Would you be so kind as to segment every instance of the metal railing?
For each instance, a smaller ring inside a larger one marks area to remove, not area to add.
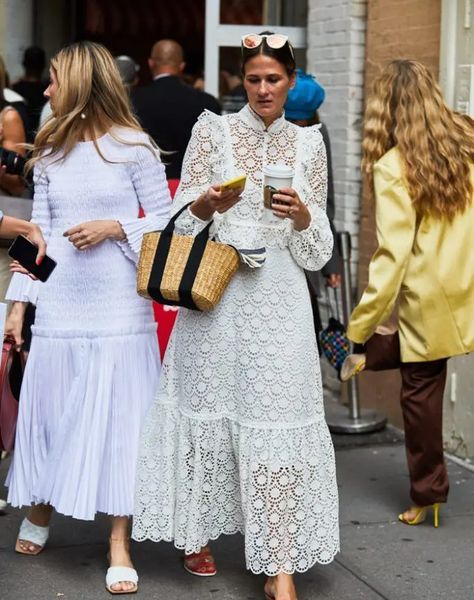
[[[360,401],[357,377],[352,377],[348,382],[348,409],[342,405],[334,402],[326,404],[326,418],[330,431],[334,433],[368,433],[377,431],[384,428],[387,422],[387,418],[377,411],[360,407]],[[343,263],[342,291],[344,324],[347,328],[353,307],[353,295],[351,272],[351,240],[349,232],[344,231],[337,234],[337,241]]]

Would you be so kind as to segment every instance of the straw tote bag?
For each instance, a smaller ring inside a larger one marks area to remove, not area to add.
[[[0,451],[9,451],[13,450],[15,438],[19,399],[24,367],[24,360],[22,352],[18,352],[15,348],[15,341],[11,336],[6,336],[3,343],[0,371]]]
[[[240,259],[237,251],[231,246],[210,240],[209,233],[212,221],[196,236],[178,235],[174,233],[176,219],[193,203],[188,203],[171,219],[163,231],[145,234],[143,238],[138,266],[137,285],[138,294],[163,304],[185,307],[194,310],[204,311],[213,309],[218,303],[232,277],[239,267]]]

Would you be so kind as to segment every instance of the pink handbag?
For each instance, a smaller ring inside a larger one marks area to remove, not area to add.
[[[15,348],[15,340],[9,336],[5,336],[3,344],[2,355],[0,369],[0,451],[11,451],[14,446],[20,392],[24,368],[24,357],[22,352],[18,352]]]

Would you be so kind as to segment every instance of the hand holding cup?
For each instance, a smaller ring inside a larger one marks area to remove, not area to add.
[[[297,192],[293,188],[285,187],[277,191],[272,198],[272,210],[274,215],[281,219],[292,219],[294,230],[301,231],[308,228],[311,222],[311,215],[306,205],[301,200]]]

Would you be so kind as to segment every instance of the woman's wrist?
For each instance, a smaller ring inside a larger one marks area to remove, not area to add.
[[[17,301],[13,301],[11,304],[9,315],[10,316],[17,318],[23,318],[28,304],[27,302]]]
[[[212,207],[210,207],[207,201],[207,194],[203,193],[190,207],[192,214],[202,221],[209,221],[214,216],[214,211]]]
[[[311,216],[310,212],[306,209],[305,213],[298,218],[295,218],[293,223],[293,227],[295,230],[300,232],[306,230],[310,226],[311,222]]]
[[[7,237],[14,237],[18,235],[22,235],[28,237],[33,233],[39,231],[39,227],[34,223],[6,215],[3,215],[3,218],[0,222],[2,233],[4,235]]]
[[[107,237],[116,241],[125,241],[126,235],[124,231],[120,222],[118,221],[111,221],[110,224],[109,232]]]

